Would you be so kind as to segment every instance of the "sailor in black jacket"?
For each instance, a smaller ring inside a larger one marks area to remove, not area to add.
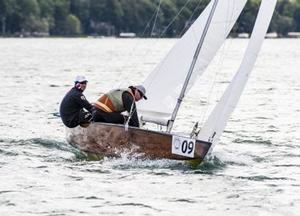
[[[60,108],[60,115],[63,122],[67,127],[72,128],[73,128],[79,125],[84,125],[92,121],[92,115],[91,115],[93,107],[86,99],[84,95],[83,96],[83,91],[85,90],[87,85],[87,81],[85,77],[83,76],[77,76],[75,80],[75,86],[66,94],[61,103]],[[83,110],[86,109],[87,111]]]

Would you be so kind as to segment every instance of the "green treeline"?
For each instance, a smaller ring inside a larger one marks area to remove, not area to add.
[[[139,36],[146,37],[153,36],[172,37],[181,35],[184,31],[197,17],[209,2],[209,0],[145,0],[0,0],[0,35],[5,36],[17,36],[26,34],[40,36],[46,35],[61,36],[92,35],[117,35],[121,32],[134,32]],[[276,32],[281,36],[285,36],[288,32],[295,31],[300,31],[300,0],[278,0],[278,2],[269,31]],[[260,4],[260,0],[250,0],[247,4],[243,14],[234,28],[234,32],[239,33],[243,32],[250,33]]]

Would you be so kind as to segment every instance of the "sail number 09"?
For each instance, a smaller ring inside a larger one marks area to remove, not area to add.
[[[192,141],[188,142],[187,140],[184,140],[181,146],[181,151],[184,153],[188,152],[187,153],[189,154],[193,151],[194,147],[194,142]]]
[[[191,138],[177,136],[173,136],[172,139],[172,153],[175,154],[184,156],[193,158],[194,157],[195,145],[195,139],[189,139]]]

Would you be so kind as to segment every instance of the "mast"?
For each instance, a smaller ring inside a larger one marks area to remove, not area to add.
[[[180,106],[183,99],[185,95],[185,93],[191,77],[200,52],[205,38],[208,30],[219,0],[214,0],[214,2],[210,13],[206,23],[202,34],[197,47],[191,64],[180,94],[179,98],[177,99],[177,103],[173,112],[171,118],[168,123],[167,130],[167,132],[170,132],[172,128],[176,117]]]

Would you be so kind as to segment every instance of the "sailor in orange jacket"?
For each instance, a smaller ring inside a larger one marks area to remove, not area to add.
[[[103,95],[94,103],[94,107],[96,108],[93,113],[93,120],[96,122],[104,122],[109,123],[122,124],[126,123],[128,117],[121,114],[122,112],[127,111],[130,115],[129,126],[139,127],[139,122],[135,103],[143,98],[147,99],[146,95],[145,97],[146,91],[143,85],[138,85],[136,86],[130,86],[126,89],[114,89]]]

